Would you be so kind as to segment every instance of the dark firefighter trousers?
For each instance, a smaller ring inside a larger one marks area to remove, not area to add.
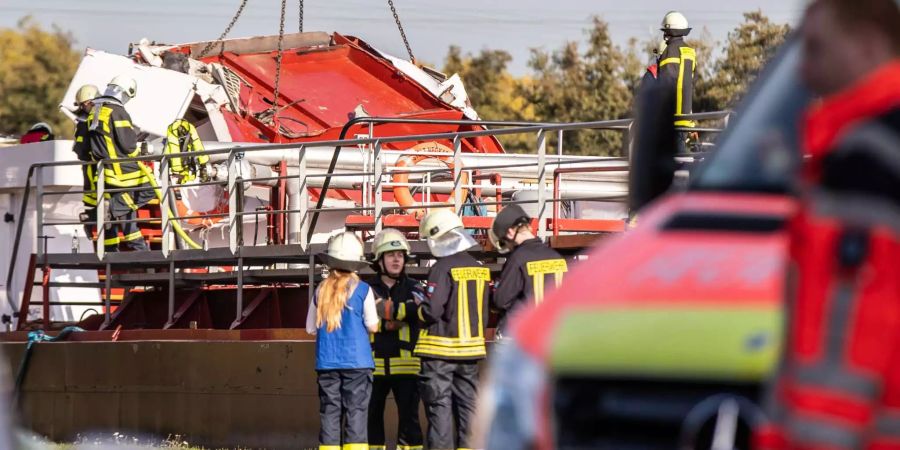
[[[355,444],[361,447],[366,446],[368,441],[367,430],[367,417],[369,403],[372,391],[373,373],[372,369],[319,370],[317,379],[320,407],[320,421],[319,448],[344,448],[352,448]]]
[[[422,450],[423,437],[419,419],[419,402],[418,381],[416,375],[390,375],[388,376],[375,376],[369,409],[368,428],[369,444],[370,450],[384,450],[386,445],[384,415],[387,397],[392,391],[397,406],[398,416],[398,450]]]
[[[469,443],[474,417],[479,369],[477,361],[456,361],[422,358],[419,379],[419,386],[428,421],[427,439],[428,449],[437,450],[463,448],[470,448]],[[456,430],[454,443],[454,425]]]
[[[133,222],[118,224],[109,224],[104,227],[105,231],[104,246],[106,252],[118,252],[120,242],[124,242],[127,248],[134,251],[141,250],[149,250],[141,233],[137,223],[132,221],[138,217],[136,211],[132,211],[120,217],[113,220],[128,220]],[[84,230],[87,238],[92,240],[96,229],[97,211],[97,207],[87,207],[85,210],[87,221],[84,226]],[[122,238],[118,237],[121,230]]]

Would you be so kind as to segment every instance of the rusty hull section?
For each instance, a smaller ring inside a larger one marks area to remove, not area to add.
[[[207,337],[227,339],[202,341],[141,340],[109,342],[75,342],[41,343],[35,346],[22,394],[22,424],[56,441],[72,441],[79,432],[121,432],[164,437],[177,433],[193,445],[264,448],[311,448],[316,446],[319,425],[314,342],[309,340],[275,340],[263,341],[229,340],[220,332]],[[4,342],[2,346],[12,374],[17,372],[25,347],[23,343]],[[394,440],[396,413],[390,400],[386,417],[389,441]],[[225,332],[237,337],[241,332]]]

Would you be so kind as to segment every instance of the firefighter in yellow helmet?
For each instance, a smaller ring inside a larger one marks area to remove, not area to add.
[[[372,244],[374,257],[372,266],[377,275],[368,282],[379,300],[379,314],[382,318],[378,331],[372,337],[373,354],[375,361],[374,384],[369,408],[368,423],[369,449],[374,450],[384,450],[386,446],[384,416],[387,396],[392,393],[397,406],[398,416],[398,450],[422,450],[423,438],[419,418],[420,397],[416,380],[420,370],[420,360],[412,354],[421,328],[417,318],[407,314],[406,303],[424,300],[424,293],[419,283],[407,276],[405,269],[410,253],[410,246],[403,233],[395,229],[389,228],[383,230],[375,236]]]
[[[419,385],[428,420],[427,445],[428,449],[455,449],[470,448],[471,431],[473,427],[479,373],[478,362],[486,356],[484,335],[487,318],[490,271],[467,252],[477,243],[465,230],[462,221],[454,212],[447,209],[437,209],[423,218],[419,231],[420,237],[425,238],[432,254],[438,259],[429,271],[425,300],[420,303],[407,302],[407,314],[413,313],[425,325],[415,348],[415,355],[421,358]]]
[[[666,45],[665,50],[660,54],[658,62],[658,81],[675,92],[674,126],[680,128],[691,128],[695,126],[694,122],[684,117],[692,113],[692,102],[695,71],[697,63],[695,50],[687,45],[684,39],[691,31],[687,18],[679,12],[671,11],[665,15],[661,27]],[[688,133],[684,131],[679,133],[679,154],[684,151]]]
[[[125,191],[107,193],[109,215],[113,221],[126,221],[113,226],[114,230],[121,230],[125,245],[132,250],[144,250],[148,249],[135,220],[137,216],[136,211],[155,197],[149,178],[142,170],[140,162],[116,162],[116,160],[138,156],[137,135],[130,116],[126,110],[124,105],[138,94],[135,80],[127,76],[121,75],[111,80],[103,94],[93,101],[93,106],[87,120],[89,132],[89,143],[92,155],[95,160],[108,160],[103,167],[103,173],[105,188],[110,190],[129,189]],[[114,232],[106,235],[104,245],[107,251],[118,251],[118,234]]]
[[[94,99],[99,96],[99,89],[91,83],[80,87],[76,93],[74,107],[75,107],[76,121],[74,144],[72,149],[79,161],[88,162],[94,162],[89,144],[89,132],[87,118],[93,106]],[[97,177],[95,165],[82,165],[83,181],[83,191],[82,198],[85,209],[81,216],[81,221],[85,222],[84,229],[87,239],[93,239],[93,233],[95,229],[97,200],[96,193],[96,183]]]

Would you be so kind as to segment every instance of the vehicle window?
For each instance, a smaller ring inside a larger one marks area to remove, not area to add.
[[[792,37],[787,41],[756,83],[744,102],[732,124],[719,140],[716,152],[696,170],[689,185],[689,189],[761,192],[789,192],[799,166],[800,156],[800,123],[802,115],[811,101],[811,96],[800,80],[798,70],[800,59],[801,44],[799,39]]]

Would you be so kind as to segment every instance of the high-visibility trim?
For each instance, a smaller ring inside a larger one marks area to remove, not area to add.
[[[340,445],[321,445],[321,443],[318,447],[318,450],[342,450]]]
[[[80,143],[84,141],[84,140],[83,136],[80,135],[76,137],[75,142],[76,142]]]
[[[861,448],[861,438],[862,434],[859,430],[844,426],[841,422],[832,421],[824,422],[807,418],[792,417],[788,419],[785,428],[791,442],[808,448],[833,448],[856,449]]]
[[[677,120],[674,122],[674,126],[677,127],[688,128],[692,128],[696,127],[696,122],[689,120]]]
[[[561,258],[544,260],[528,262],[526,265],[527,274],[532,277],[533,289],[535,301],[539,305],[543,300],[545,289],[545,277],[549,274],[554,274],[556,287],[560,287],[562,280],[562,276],[568,269],[566,260]]]
[[[343,444],[342,450],[369,450],[369,444],[367,443],[351,443],[347,444]]]
[[[397,450],[422,450],[425,448],[421,445],[397,445]]]
[[[676,105],[675,114],[678,115],[683,114],[683,105],[684,101],[683,96],[684,70],[684,55],[682,52],[682,58],[678,61],[680,61],[677,80],[676,85]]]
[[[384,445],[375,445],[369,444],[369,449],[372,450],[386,450],[387,447]],[[400,448],[398,445],[398,449]]]
[[[104,240],[104,244],[105,246],[118,245],[120,242],[120,238],[117,236],[112,238],[108,238]]]
[[[457,328],[459,336],[464,336],[465,322],[464,314],[463,310],[465,301],[464,298],[464,294],[467,290],[467,282],[465,281],[458,282],[457,295],[457,306],[456,308],[457,312],[456,316],[457,320]]]
[[[479,338],[483,338],[484,329],[483,316],[484,306],[483,308],[484,303],[485,281],[483,280],[476,280],[477,316],[478,327],[477,330],[477,335]]]
[[[660,61],[658,65],[660,68],[668,64],[680,63],[680,59],[677,57],[671,57]]]
[[[138,240],[143,238],[141,231],[137,231],[135,232],[134,232],[124,236],[122,240],[127,242],[130,241]]]
[[[424,317],[422,308],[418,308],[418,310],[417,315],[420,320],[421,321],[425,322],[426,320]]]
[[[401,302],[398,307],[397,311],[396,320],[403,321],[406,317],[406,304],[405,302]]]
[[[479,347],[465,348],[439,347],[424,345],[417,345],[416,349],[416,353],[420,355],[455,358],[478,358],[486,356],[486,352],[483,346]]]
[[[122,199],[129,208],[133,210],[137,210],[139,208],[138,207],[134,202],[131,196],[128,192],[124,192],[120,194]]]
[[[97,202],[96,195],[86,194],[85,194],[82,199],[83,203],[92,206],[96,206]]]
[[[416,344],[415,353],[419,355],[429,355],[451,357],[480,357],[486,354],[484,343],[484,339],[480,337],[467,339],[437,336],[433,336],[423,333]]]
[[[114,121],[114,127],[117,128],[132,128],[132,123],[128,120],[116,120],[118,121]]]
[[[426,331],[419,338],[417,345],[423,343],[431,345],[444,346],[475,346],[484,344],[484,339],[478,337],[464,338],[466,339],[461,338],[438,336],[429,335]]]

